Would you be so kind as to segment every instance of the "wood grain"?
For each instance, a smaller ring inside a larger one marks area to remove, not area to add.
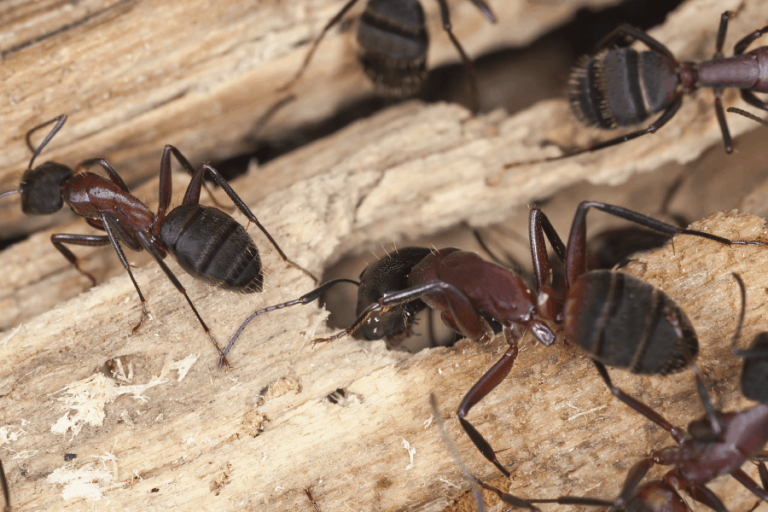
[[[256,149],[257,137],[289,133],[301,125],[325,119],[343,107],[372,95],[372,88],[355,61],[354,30],[331,30],[302,81],[293,89],[298,99],[280,113],[263,133],[255,134],[259,118],[284,95],[276,89],[289,81],[302,62],[312,40],[343,4],[338,0],[307,0],[243,2],[232,0],[217,1],[87,0],[72,3],[49,0],[37,2],[9,1],[0,5],[0,81],[0,117],[4,124],[0,136],[0,185],[4,191],[15,187],[30,158],[22,139],[28,129],[65,112],[72,117],[44,157],[73,165],[84,158],[106,156],[133,186],[156,173],[162,144],[171,142],[188,152],[193,160],[221,159]],[[583,0],[540,6],[523,0],[508,0],[492,5],[499,21],[492,26],[469,1],[450,1],[456,34],[472,57],[500,48],[524,45],[572,16],[579,7],[616,4],[617,0]],[[431,68],[458,60],[455,50],[442,31],[436,2],[425,2],[432,43],[428,61]],[[6,233],[25,233],[17,203],[0,202],[0,230]],[[362,3],[349,16],[354,20],[362,9]]]
[[[3,436],[3,457],[17,509],[89,510],[104,506],[112,510],[196,509],[299,510],[308,506],[302,489],[311,485],[324,510],[439,510],[450,504],[464,484],[430,420],[427,394],[437,392],[452,435],[477,476],[491,478],[496,471],[474,450],[452,414],[462,395],[505,349],[501,339],[483,346],[464,341],[450,349],[431,349],[413,355],[385,350],[384,344],[345,339],[313,351],[308,340],[324,333],[324,312],[311,305],[262,316],[251,325],[232,354],[233,372],[217,371],[217,358],[185,304],[156,267],[136,268],[137,281],[148,290],[152,320],[133,336],[129,330],[140,314],[132,285],[124,276],[113,279],[27,322],[1,340],[0,396],[5,397],[0,426]],[[522,496],[552,496],[589,491],[597,496],[613,496],[629,466],[652,449],[671,443],[668,435],[632,414],[609,394],[588,361],[565,341],[544,349],[527,336],[511,376],[472,412],[471,419],[499,450],[512,472],[511,491]],[[730,409],[748,406],[736,389],[740,361],[729,355],[730,338],[740,304],[731,272],[738,271],[748,284],[747,340],[763,327],[766,249],[724,248],[711,242],[683,236],[633,265],[630,271],[661,287],[685,308],[699,334],[702,347],[699,365],[719,406]],[[300,295],[312,286],[307,278],[279,263],[273,251],[265,251],[272,284],[259,296],[241,296],[190,283],[189,292],[221,342],[253,308]],[[702,411],[688,371],[669,378],[637,377],[613,371],[617,384],[682,426]],[[721,235],[749,239],[766,236],[761,218],[719,213],[693,227]],[[754,500],[729,479],[718,479],[712,486],[731,509],[746,509]],[[337,389],[345,389],[350,402],[339,406],[324,399]],[[412,464],[402,441],[416,448]],[[284,249],[295,254],[298,242],[287,241]],[[77,459],[66,463],[63,455],[75,453]]]

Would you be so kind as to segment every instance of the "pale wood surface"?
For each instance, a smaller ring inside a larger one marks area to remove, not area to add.
[[[345,339],[312,351],[307,339],[324,332],[323,313],[311,305],[264,316],[251,326],[231,357],[236,369],[228,373],[216,370],[216,357],[183,301],[154,266],[136,269],[137,280],[149,291],[152,320],[133,336],[129,332],[138,315],[135,293],[126,277],[116,278],[30,321],[1,341],[0,395],[5,396],[1,420],[4,460],[18,510],[159,510],[163,508],[217,510],[309,510],[301,489],[310,484],[325,510],[441,510],[463,484],[433,425],[426,396],[432,391],[438,394],[452,434],[477,475],[491,478],[496,472],[472,447],[451,413],[466,390],[502,353],[501,339],[481,347],[465,340],[452,349],[433,349],[414,355],[387,351],[382,344]],[[669,444],[669,437],[613,400],[584,356],[562,341],[547,350],[525,337],[519,358],[509,378],[470,415],[512,469],[511,491],[528,497],[587,491],[602,496],[613,495],[629,466],[651,449]],[[737,270],[748,284],[748,316],[745,341],[763,328],[766,249],[725,247],[684,236],[632,266],[632,271],[667,291],[688,312],[699,334],[702,347],[699,363],[719,406],[729,409],[746,406],[735,384],[740,363],[728,352],[739,306],[738,289],[729,273]],[[272,251],[266,251],[270,277],[283,276],[261,295],[244,297],[191,283],[188,290],[214,331],[223,339],[252,308],[298,295],[312,286],[308,279],[280,264]],[[702,411],[688,372],[670,378],[641,378],[613,371],[617,384],[655,407],[681,426]],[[693,227],[722,235],[749,239],[766,236],[761,218],[720,213]],[[726,478],[711,485],[733,511],[748,508],[754,501]],[[75,425],[87,402],[96,418],[78,432],[52,433],[66,415]],[[60,402],[71,394],[63,390],[85,381],[89,394],[77,410]],[[338,387],[356,395],[346,408],[322,400]],[[103,376],[104,364],[119,358],[127,378],[125,382]],[[194,361],[181,383],[171,365],[192,356]],[[299,388],[284,395],[266,388],[283,377],[282,388]],[[61,496],[88,492],[100,502],[74,498],[64,502]],[[404,439],[416,448],[413,468],[402,443]],[[71,484],[78,473],[90,487]],[[284,244],[289,253],[296,252],[296,241]],[[64,462],[65,453],[77,453],[77,460]]]
[[[234,1],[89,0],[78,2],[12,1],[0,4],[0,79],[3,85],[0,95],[0,184],[3,190],[14,188],[30,157],[22,139],[28,129],[60,114],[70,114],[70,121],[44,156],[74,166],[80,159],[105,156],[122,172],[128,184],[136,184],[156,173],[162,144],[171,143],[185,149],[193,160],[225,158],[255,149],[257,136],[290,132],[300,125],[325,119],[344,106],[371,95],[373,89],[355,61],[355,30],[331,30],[303,79],[295,88],[297,99],[260,134],[254,134],[258,119],[284,94],[276,90],[296,73],[312,40],[343,4],[341,0]],[[583,0],[541,5],[520,0],[505,0],[492,5],[499,21],[492,26],[469,1],[450,1],[455,32],[471,57],[504,47],[522,46],[569,18],[579,7],[613,5],[618,0]],[[436,1],[424,2],[431,36],[429,67],[458,61],[455,50],[442,30]],[[20,232],[18,205],[0,202],[0,230]],[[363,7],[362,2],[349,16],[355,20]]]

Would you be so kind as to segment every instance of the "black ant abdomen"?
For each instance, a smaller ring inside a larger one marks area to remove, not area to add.
[[[568,92],[571,109],[576,118],[586,126],[607,129],[635,125],[662,111],[675,101],[677,82],[674,61],[659,53],[651,51],[638,52],[630,48],[603,51],[594,56],[583,58],[571,75]]]
[[[565,332],[575,333],[574,339],[591,358],[612,367],[626,369],[633,373],[649,375],[665,375],[682,370],[686,365],[685,355],[694,360],[698,354],[698,338],[690,321],[684,312],[666,293],[647,282],[623,273],[606,270],[596,270],[583,275],[571,287],[564,317]],[[621,342],[609,342],[609,340],[621,340]]]
[[[358,57],[364,71],[374,84],[375,91],[382,96],[402,98],[413,96],[420,90],[427,76],[426,61],[429,40],[425,25],[425,16],[420,2],[411,0],[370,0],[360,19],[357,35],[357,40],[360,46]]]
[[[197,204],[179,205],[171,211],[161,225],[160,236],[163,244],[187,273],[204,282],[224,289],[247,293],[261,292],[263,288],[262,266],[258,250],[248,232],[229,215],[214,207],[208,207]],[[201,250],[201,241],[205,241],[205,248]]]

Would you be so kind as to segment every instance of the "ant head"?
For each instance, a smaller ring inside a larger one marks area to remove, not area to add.
[[[42,215],[55,213],[63,207],[63,200],[61,187],[64,183],[73,177],[74,173],[69,167],[53,162],[46,162],[39,166],[33,167],[35,159],[58,132],[67,120],[67,115],[62,115],[30,129],[26,135],[26,144],[33,154],[31,158],[27,169],[23,175],[19,189],[5,192],[0,194],[0,198],[10,194],[20,193],[22,197],[22,211],[28,215]],[[55,122],[54,126],[36,149],[31,142],[31,135],[40,129]]]
[[[22,211],[28,215],[42,215],[55,213],[63,207],[63,201],[61,187],[64,183],[73,177],[73,171],[67,166],[53,162],[46,162],[33,169],[29,169],[23,174],[19,190],[22,196]]]
[[[399,250],[395,253],[370,264],[360,275],[360,285],[358,292],[357,314],[359,314],[369,306],[377,301],[387,293],[397,292],[408,288],[408,277],[412,269],[432,251],[428,248],[408,247]],[[415,315],[427,306],[420,300],[415,300],[373,315],[362,325],[361,329],[366,339],[371,340],[376,340],[408,332],[413,323]]]

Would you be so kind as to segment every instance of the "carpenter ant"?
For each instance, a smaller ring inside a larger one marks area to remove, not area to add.
[[[419,91],[426,77],[426,59],[429,42],[423,9],[419,0],[368,0],[358,26],[357,39],[359,46],[358,59],[364,70],[373,83],[377,94],[388,97],[403,98],[412,96]],[[448,6],[446,0],[438,0],[444,29],[458,52],[469,75],[472,92],[473,110],[478,110],[478,91],[472,63],[453,33]],[[301,67],[292,80],[283,86],[282,90],[290,89],[303,75],[326,32],[339,22],[348,11],[356,4],[358,0],[349,0],[337,14],[328,22],[312,45]],[[490,22],[495,23],[496,19],[484,0],[470,0]]]
[[[5,501],[5,505],[2,512],[11,512],[12,509],[10,499],[10,495],[8,485],[2,464],[2,462],[0,459],[0,487],[1,485]]]
[[[588,271],[586,248],[586,214],[591,207],[668,235],[685,234],[701,237],[726,245],[767,245],[758,241],[734,241],[707,233],[677,227],[620,207],[586,200],[580,204],[575,215],[566,247],[544,213],[536,207],[530,211],[529,232],[535,284],[535,292],[517,275],[474,254],[452,248],[433,251],[423,248],[400,249],[398,254],[370,265],[362,274],[360,283],[348,280],[331,281],[295,300],[256,311],[245,321],[225,350],[226,355],[246,325],[259,314],[315,300],[326,290],[339,282],[358,283],[358,316],[352,326],[329,338],[315,339],[313,343],[333,341],[361,329],[368,339],[378,339],[408,327],[412,312],[406,308],[423,308],[422,303],[440,312],[444,322],[454,330],[475,341],[487,341],[494,333],[488,319],[500,323],[509,346],[504,355],[466,394],[457,410],[460,423],[480,452],[504,474],[509,475],[486,440],[465,418],[473,407],[503,381],[511,369],[518,351],[515,327],[527,328],[545,347],[555,343],[555,334],[548,323],[562,324],[565,335],[599,365],[604,364],[642,374],[663,375],[679,371],[686,365],[686,357],[695,358],[698,352],[698,340],[689,319],[670,297],[650,284],[627,274],[608,270]],[[565,299],[559,297],[550,285],[550,269],[544,235],[565,267]]]
[[[19,190],[4,192],[0,197],[16,193],[21,193],[23,211],[28,214],[51,214],[59,210],[65,201],[76,214],[85,217],[86,222],[94,228],[106,231],[107,235],[53,234],[51,241],[70,263],[95,284],[95,278],[80,268],[78,258],[64,245],[101,246],[111,244],[132,281],[142,303],[142,314],[139,323],[133,328],[134,332],[142,325],[147,314],[146,301],[133,276],[120,243],[135,251],[147,250],[155,259],[176,288],[184,295],[204,331],[228,367],[229,363],[181,284],[162,259],[170,252],[182,268],[195,277],[209,284],[245,293],[262,291],[263,278],[258,250],[245,229],[227,214],[216,208],[199,205],[199,198],[206,171],[218,183],[241,212],[265,234],[282,259],[314,279],[310,273],[288,259],[273,239],[248,208],[216,170],[208,164],[203,164],[195,171],[185,157],[173,146],[166,145],[161,159],[159,192],[160,202],[157,215],[132,195],[123,180],[107,161],[101,158],[84,160],[73,171],[62,163],[46,162],[33,168],[34,160],[65,123],[67,116],[63,115],[31,129],[26,136],[27,144],[33,152],[28,169],[24,172]],[[193,176],[181,205],[166,213],[171,200],[171,154]],[[29,138],[32,133],[52,123],[56,124],[37,149],[33,148]],[[86,170],[93,165],[99,165],[107,172],[109,180]]]
[[[728,21],[735,14],[727,11],[722,14],[716,41],[716,52],[711,60],[702,62],[678,62],[668,48],[645,32],[627,25],[619,26],[598,44],[599,53],[582,61],[572,73],[569,88],[569,101],[575,117],[584,125],[607,130],[634,125],[644,121],[654,114],[663,111],[662,115],[646,128],[581,149],[567,151],[561,156],[506,164],[506,168],[522,165],[558,160],[616,145],[657,131],[675,115],[682,104],[683,95],[705,87],[713,88],[715,96],[715,108],[727,154],[732,152],[732,142],[721,103],[721,94],[725,87],[739,88],[744,101],[760,109],[768,110],[768,104],[757,97],[754,92],[768,92],[768,47],[761,47],[745,54],[747,47],[768,31],[768,26],[747,35],[734,46],[734,56],[725,59],[722,52]],[[623,37],[644,43],[651,51],[638,52],[630,48],[606,49]]]

